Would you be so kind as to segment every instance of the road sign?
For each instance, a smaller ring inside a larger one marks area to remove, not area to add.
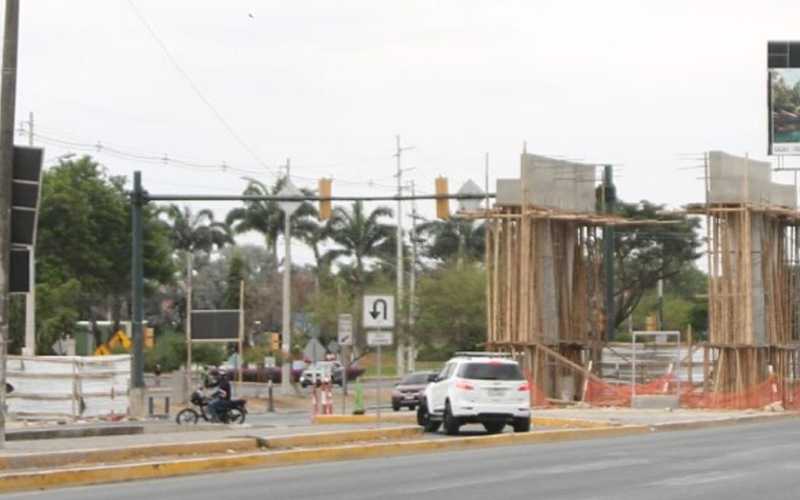
[[[390,295],[384,296],[371,295],[364,297],[363,320],[364,327],[371,328],[393,328],[395,325],[394,302],[394,297]]]
[[[267,368],[272,368],[276,367],[276,357],[272,356],[266,356],[264,359],[264,367]]]
[[[290,178],[287,178],[283,187],[278,194],[279,196],[286,197],[296,197],[301,198],[303,195],[301,191],[293,184]],[[280,201],[279,205],[281,209],[286,215],[291,216],[302,204],[302,198],[297,201]]]
[[[340,314],[338,318],[338,344],[344,346],[349,346],[353,345],[353,318],[351,314]]]
[[[391,346],[393,343],[393,333],[389,331],[372,331],[367,333],[367,344],[372,347],[387,346]]]

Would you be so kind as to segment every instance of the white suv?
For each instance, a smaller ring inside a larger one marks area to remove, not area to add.
[[[458,353],[445,366],[439,374],[431,376],[430,383],[424,391],[422,402],[417,413],[417,422],[429,432],[435,432],[443,423],[446,434],[457,434],[461,425],[468,423],[482,423],[489,433],[500,433],[507,424],[511,424],[516,432],[528,432],[530,428],[530,388],[517,362],[510,359],[508,355],[496,353]]]

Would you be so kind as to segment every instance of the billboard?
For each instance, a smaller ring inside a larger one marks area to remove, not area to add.
[[[240,339],[240,326],[241,312],[238,310],[200,310],[191,312],[191,340],[211,342],[217,341],[226,342],[234,342]]]
[[[800,155],[800,42],[768,42],[768,76],[769,132],[769,154],[776,155]]]

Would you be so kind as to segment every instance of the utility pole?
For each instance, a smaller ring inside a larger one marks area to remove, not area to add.
[[[35,252],[36,244],[35,239],[29,250],[29,291],[26,295],[25,304],[26,304],[25,323],[25,346],[22,352],[28,356],[35,356],[36,350],[35,322],[36,306],[36,298],[35,287],[36,283],[35,276]],[[33,112],[29,112],[28,139],[29,146],[34,147],[34,117]],[[39,199],[41,199],[41,181],[39,184]],[[34,235],[38,232],[34,226]]]
[[[10,227],[14,129],[19,18],[19,0],[5,0],[5,11],[2,62],[2,77],[0,91],[0,449],[5,446],[5,433],[6,397],[5,393],[10,302],[10,266],[11,232]]]
[[[285,248],[282,305],[282,349],[284,357],[282,368],[281,387],[283,394],[288,394],[290,389],[291,367],[291,272],[292,265],[291,252],[291,226],[290,222],[291,216],[300,204],[293,202],[281,202],[280,206],[284,213],[284,238]],[[280,193],[292,194],[293,188],[290,178],[290,159],[287,159],[286,170],[286,184]]]
[[[614,239],[614,226],[606,225],[603,229],[604,251],[605,295],[605,337],[607,341],[613,341],[615,334],[615,318],[614,287],[615,278],[614,269],[614,254],[615,250]],[[604,171],[602,188],[603,198],[603,207],[604,213],[608,215],[613,214],[615,207],[616,196],[615,189],[613,182],[613,165],[604,165]]]
[[[193,252],[190,248],[186,257],[186,314],[185,329],[187,349],[186,384],[187,401],[193,390],[192,363],[192,341],[191,336],[192,328],[191,315],[192,317],[193,294]]]
[[[417,216],[416,200],[412,200],[412,215],[411,244],[412,256],[410,270],[410,292],[409,315],[408,321],[410,334],[407,356],[407,363],[408,371],[412,372],[416,371],[415,361],[416,355],[416,339],[414,338],[415,330],[414,326],[415,322],[416,306],[416,275],[417,253]],[[416,195],[414,180],[411,184],[412,197]]]
[[[397,204],[396,267],[396,301],[398,310],[402,311],[403,285],[403,275],[404,271],[403,260],[403,241],[402,218],[402,201],[399,199],[402,195],[402,163],[401,158],[403,150],[411,148],[401,148],[401,141],[398,134],[396,138],[397,178],[397,193],[398,199]],[[399,323],[397,326],[398,334],[396,338],[397,359],[396,363],[397,367],[397,375],[400,376],[404,374],[404,369],[403,342],[399,334],[400,328]]]

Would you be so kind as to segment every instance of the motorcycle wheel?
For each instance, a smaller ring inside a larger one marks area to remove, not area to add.
[[[179,412],[176,417],[176,421],[178,425],[190,425],[197,424],[199,418],[197,412],[190,408],[188,408]]]
[[[233,408],[229,410],[229,419],[230,423],[237,424],[243,424],[245,420],[245,413],[242,409],[238,408]]]

